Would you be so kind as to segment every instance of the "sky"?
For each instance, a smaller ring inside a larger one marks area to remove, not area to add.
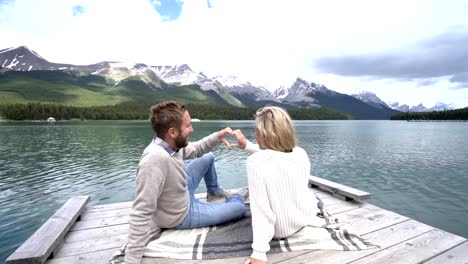
[[[468,107],[468,0],[352,0],[287,0],[88,0],[0,0],[0,49],[19,46],[27,46],[49,61],[74,64],[89,64],[105,61],[140,62],[150,65],[188,64],[192,69],[210,75],[235,75],[256,85],[262,85],[272,91],[281,86],[290,87],[298,76],[307,81],[322,84],[335,91],[348,94],[370,91],[386,102],[393,101],[412,106],[421,103],[429,108],[438,102],[451,103],[458,107]]]

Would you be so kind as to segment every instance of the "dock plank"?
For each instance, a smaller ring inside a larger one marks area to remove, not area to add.
[[[408,220],[403,222],[388,226],[385,228],[370,232],[368,234],[361,236],[366,240],[379,246],[380,248],[371,249],[359,251],[337,251],[317,250],[286,261],[280,262],[281,263],[289,263],[293,264],[313,262],[316,263],[326,263],[335,264],[347,263],[371,255],[412,238],[416,237],[429,231],[433,230],[433,227],[423,224],[413,220]]]
[[[82,254],[77,256],[73,256],[60,258],[55,258],[47,260],[46,264],[86,264],[97,263],[107,263],[116,250],[117,249],[106,249],[108,250],[97,251],[89,253]]]
[[[19,264],[24,263],[33,264],[38,263],[43,264],[55,249],[63,241],[64,237],[72,225],[80,216],[89,200],[90,196],[76,196],[71,198],[50,218],[10,256],[6,260],[5,264]]]
[[[79,221],[74,224],[70,230],[71,231],[75,231],[89,229],[103,227],[117,225],[124,224],[128,223],[129,217],[129,215],[120,215],[122,216],[117,216],[104,218],[87,220],[83,221]]]
[[[362,264],[371,263],[383,264],[388,263],[427,263],[431,264],[448,263],[463,263],[468,264],[468,243],[466,239],[418,222],[409,218],[364,202],[370,195],[359,190],[318,178],[318,182],[325,183],[319,188],[310,189],[325,203],[326,210],[346,223],[344,227],[351,231],[359,234],[369,242],[379,245],[379,248],[360,251],[307,250],[273,254],[268,254],[268,263],[358,263]],[[76,222],[70,229],[63,239],[62,243],[53,252],[54,258],[47,260],[46,264],[59,264],[106,263],[117,250],[126,242],[128,229],[128,218],[131,211],[131,201],[113,204],[88,206],[82,211],[81,220]],[[206,260],[189,260],[154,258],[143,258],[142,264],[196,264],[200,263],[217,264],[226,264],[243,263],[246,257]],[[200,193],[195,196],[203,200],[207,193]],[[236,193],[237,190],[229,190]]]
[[[120,209],[109,210],[101,211],[89,212],[84,212],[81,218],[82,221],[105,218],[122,216],[130,214],[132,209],[130,208],[124,208]]]
[[[426,262],[423,263],[428,264],[468,264],[468,242],[464,242],[464,243],[453,248],[433,258]]]
[[[108,226],[97,228],[81,230],[69,232],[65,237],[64,240],[67,243],[89,240],[114,236],[118,235],[127,234],[128,230],[128,224],[118,225]]]
[[[106,204],[99,205],[87,206],[86,211],[85,209],[84,213],[88,213],[102,211],[120,209],[127,208],[131,208],[132,206],[132,202],[122,202],[118,203]]]
[[[54,253],[54,258],[58,258],[72,256],[77,255],[110,249],[114,249],[116,250],[127,242],[127,234],[119,235],[87,240],[69,243],[64,243],[59,247],[57,249]]]
[[[370,198],[370,193],[365,192],[354,188],[337,183],[321,178],[310,175],[309,178],[309,186],[313,188],[317,188],[318,187],[322,189],[330,192],[338,197],[344,197],[355,200],[360,201],[366,200],[366,199]]]
[[[357,263],[362,264],[380,264],[413,263],[419,263],[438,255],[449,249],[466,241],[467,240],[463,238],[438,229],[433,230],[411,239],[405,241],[394,246],[366,257],[357,260]]]

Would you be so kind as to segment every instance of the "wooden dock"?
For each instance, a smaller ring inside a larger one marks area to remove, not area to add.
[[[468,263],[468,244],[467,239],[430,226],[401,215],[388,211],[364,202],[371,194],[319,178],[311,176],[309,186],[324,202],[328,211],[337,217],[344,216],[352,223],[354,229],[370,242],[379,245],[378,249],[355,251],[308,250],[268,255],[268,263],[380,263],[422,263],[435,264]],[[115,251],[126,242],[131,202],[117,203],[104,205],[86,206],[90,196],[80,196],[72,198],[61,208],[37,231],[7,259],[6,264],[21,263],[71,264],[107,263]],[[186,260],[151,258],[143,258],[143,263],[184,264],[207,263],[211,264],[232,263],[243,263],[245,257],[209,260]]]

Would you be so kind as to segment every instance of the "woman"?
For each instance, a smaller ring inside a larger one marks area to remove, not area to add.
[[[323,225],[323,220],[317,217],[317,199],[312,191],[308,187],[308,177],[310,173],[310,163],[307,154],[304,149],[298,147],[294,128],[290,117],[284,109],[277,107],[265,107],[257,111],[254,128],[257,146],[247,140],[240,130],[233,131],[238,141],[237,146],[254,154],[247,159],[247,169],[253,232],[253,252],[250,258],[246,260],[245,264],[267,263],[266,253],[270,248],[269,243],[273,237],[282,238],[290,236],[305,226],[314,226],[319,227]]]

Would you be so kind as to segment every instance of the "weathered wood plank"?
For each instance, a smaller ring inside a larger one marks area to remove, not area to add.
[[[419,263],[428,259],[466,241],[466,239],[437,229],[433,230],[394,246],[366,257],[357,260],[357,263],[364,264],[372,263],[375,264],[380,264],[415,263]]]
[[[353,199],[358,201],[362,201],[370,198],[370,193],[365,192],[354,188],[350,187],[337,183],[321,178],[314,176],[309,176],[309,186],[313,188],[317,187],[322,189],[328,191],[337,196],[344,196],[350,199]]]
[[[366,240],[381,247],[379,248],[357,251],[340,251],[318,250],[290,259],[289,259],[283,263],[293,264],[313,262],[318,263],[326,263],[335,264],[348,263],[364,257],[369,256],[377,252],[385,250],[385,249],[425,233],[434,229],[431,226],[425,225],[413,220],[409,220],[387,227],[367,234],[362,236]]]
[[[101,227],[117,225],[124,224],[128,223],[129,217],[129,215],[123,215],[121,216],[110,217],[104,218],[96,219],[81,221],[76,222],[69,231],[75,231]]]
[[[64,257],[60,258],[49,259],[45,264],[93,264],[107,263],[118,248],[110,249],[99,251],[73,256]],[[175,264],[173,263],[181,264],[194,264],[204,262],[200,260],[186,260],[174,259],[152,258],[143,258],[141,264]],[[116,261],[115,264],[123,263],[121,261]]]
[[[357,209],[335,214],[338,218],[347,219],[350,225],[344,227],[354,232],[362,235],[367,234],[399,224],[407,222],[409,218],[368,204],[365,206]],[[299,251],[293,252],[289,255],[285,253],[268,255],[269,263],[307,263],[307,261],[302,261],[303,257],[311,252],[324,252],[325,255],[330,254],[336,251],[328,251],[306,250],[304,251]],[[311,263],[329,263],[328,261],[316,262],[312,261]],[[341,252],[340,250],[335,252]]]
[[[108,226],[105,227],[89,229],[74,231],[70,232],[65,236],[64,240],[66,243],[70,243],[75,242],[100,238],[119,235],[127,234],[128,230],[128,224],[124,224],[120,225]]]
[[[97,205],[91,206],[87,206],[84,212],[84,213],[88,213],[100,211],[113,210],[117,209],[130,208],[132,207],[132,202],[130,201],[131,202],[126,202],[107,204]]]
[[[347,221],[351,224],[345,227],[350,230],[354,232],[362,235],[402,222],[406,221],[410,218],[376,207],[372,206],[368,206],[344,212],[340,214],[336,214],[337,217]]]
[[[337,200],[341,202],[337,202],[330,205],[327,203],[325,203],[325,210],[332,214],[332,215],[360,208],[368,206],[366,205],[368,204],[353,202],[348,202]]]
[[[107,249],[109,250],[98,251],[90,253],[82,254],[82,255],[66,257],[62,258],[56,258],[50,259],[45,263],[48,264],[76,264],[107,263],[116,250],[117,249]]]
[[[105,250],[114,248],[115,249],[119,248],[125,244],[127,240],[127,234],[120,235],[112,236],[107,237],[92,239],[70,243],[62,243],[57,249],[54,253],[54,258],[58,258],[71,256],[83,254],[92,252]]]
[[[5,263],[7,264],[32,263],[44,263],[58,245],[62,242],[65,235],[72,225],[78,218],[81,214],[89,200],[89,196],[76,196],[71,198],[51,217],[25,242],[11,255],[8,258]]]
[[[464,242],[464,243],[453,248],[426,262],[423,263],[427,264],[468,264],[468,242]]]
[[[118,209],[102,211],[99,211],[87,213],[83,213],[81,220],[84,221],[96,219],[100,219],[105,218],[122,216],[130,214],[132,209],[130,208],[121,208],[123,209]]]

